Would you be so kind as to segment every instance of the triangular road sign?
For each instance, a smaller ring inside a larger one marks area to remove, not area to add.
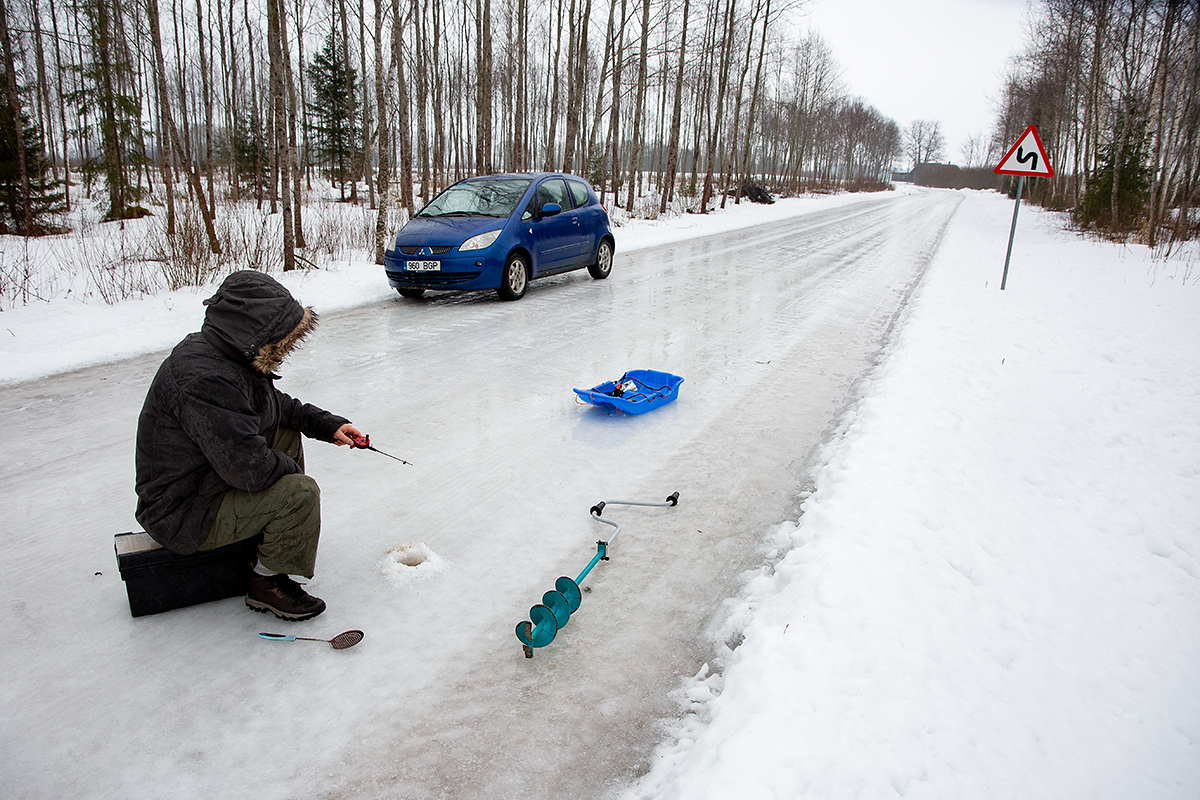
[[[1047,177],[1055,174],[1039,136],[1035,125],[1031,124],[1002,159],[994,171],[996,174],[1039,177]]]

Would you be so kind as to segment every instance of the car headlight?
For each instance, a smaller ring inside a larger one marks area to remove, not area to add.
[[[501,233],[503,229],[498,229],[474,236],[463,243],[459,248],[460,251],[480,250],[485,249],[495,242]]]

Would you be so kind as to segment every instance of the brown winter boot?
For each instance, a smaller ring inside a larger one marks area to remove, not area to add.
[[[271,612],[280,619],[291,621],[310,619],[322,613],[326,608],[325,602],[308,594],[300,585],[286,574],[282,573],[270,576],[264,576],[251,572],[248,591],[245,599],[247,607],[259,612]]]

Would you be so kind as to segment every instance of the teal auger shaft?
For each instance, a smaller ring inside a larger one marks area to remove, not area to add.
[[[530,608],[530,619],[519,623],[516,627],[516,635],[523,647],[526,658],[532,658],[534,647],[544,647],[554,640],[559,629],[565,626],[574,612],[579,608],[582,597],[580,585],[590,572],[600,561],[608,559],[608,548],[620,532],[621,527],[617,522],[602,518],[603,511],[606,505],[631,505],[661,507],[674,507],[678,504],[679,493],[675,492],[660,503],[633,501],[602,501],[590,509],[591,518],[615,528],[613,535],[606,541],[598,541],[596,554],[576,579],[563,576],[556,580],[554,589],[544,593],[541,603]]]
[[[597,553],[575,580],[576,584],[581,584],[586,577],[598,562],[607,558],[607,552],[608,542],[601,541],[597,543]]]

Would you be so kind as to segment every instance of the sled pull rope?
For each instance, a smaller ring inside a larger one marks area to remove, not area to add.
[[[626,372],[621,378],[616,381],[613,390],[607,393],[610,396],[621,397],[625,395],[625,391],[622,388],[627,381],[632,382],[637,388],[641,389],[643,395],[648,396],[664,396],[671,388],[669,385],[660,387],[653,387],[638,379],[630,376]],[[639,505],[658,505],[660,504],[638,503],[629,503]],[[621,502],[619,501],[609,501],[612,502]]]

